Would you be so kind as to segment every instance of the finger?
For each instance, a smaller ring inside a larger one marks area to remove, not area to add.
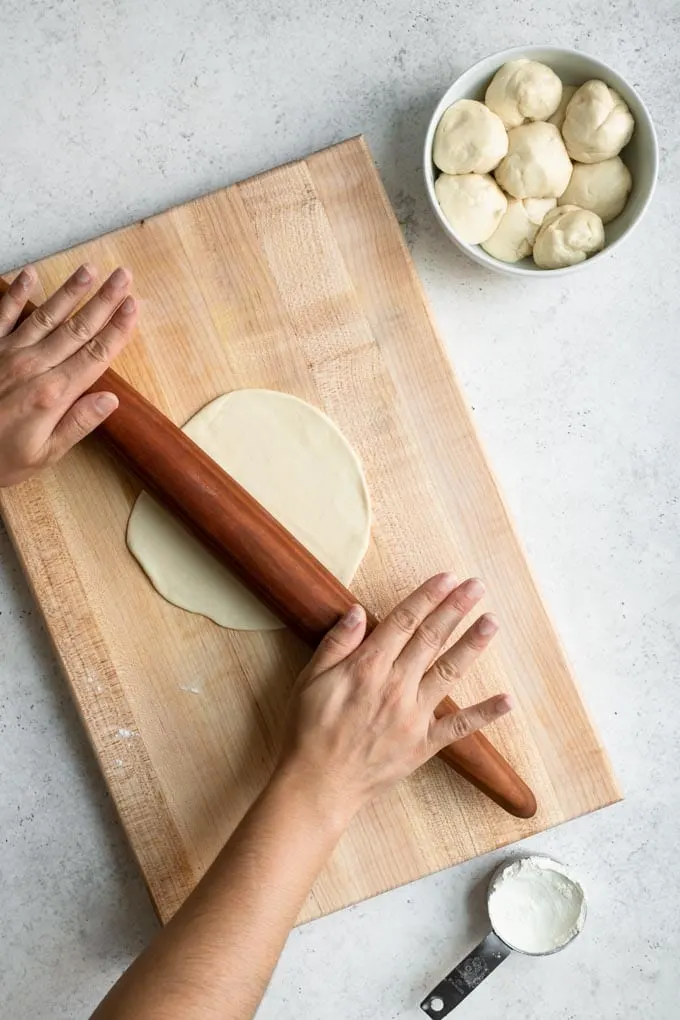
[[[132,274],[127,268],[119,267],[109,277],[93,297],[71,317],[64,322],[48,337],[44,339],[41,345],[41,352],[50,367],[56,366],[67,359],[95,337],[104,327],[128,293],[132,282]]]
[[[420,685],[420,698],[426,706],[434,708],[457,682],[486,648],[498,629],[498,620],[491,614],[484,614],[471,626],[453,646],[438,659],[425,674]]]
[[[137,319],[137,305],[133,297],[128,295],[120,306],[114,313],[109,323],[75,353],[49,374],[56,374],[66,378],[65,398],[71,402],[87,389],[95,384],[111,362],[116,357],[129,341]]]
[[[456,585],[456,578],[451,572],[436,575],[428,580],[399,604],[392,611],[375,629],[367,640],[374,650],[378,650],[387,657],[390,662],[394,662],[427,616],[449,595]]]
[[[437,753],[450,744],[472,734],[495,721],[512,710],[513,704],[508,694],[500,694],[455,713],[444,715],[433,722],[430,731],[430,736],[433,747],[433,753]]]
[[[86,390],[95,385],[110,363],[130,339],[137,317],[137,306],[133,298],[129,295],[115,313],[106,327],[74,355],[59,366],[43,373],[31,389],[31,399],[35,408],[42,413],[42,419],[46,426],[53,430],[75,402]]]
[[[5,294],[0,299],[0,338],[8,336],[14,329],[25,306],[30,296],[31,291],[38,277],[33,267],[27,266],[16,277]]]
[[[484,595],[484,586],[480,580],[473,578],[460,585],[435,609],[425,618],[406,645],[398,659],[398,663],[408,675],[413,676],[419,685],[423,674],[430,666],[463,618],[479,601]]]
[[[104,421],[118,406],[118,399],[113,393],[102,392],[93,394],[89,393],[77,400],[57,425],[48,441],[46,463],[53,463],[57,461],[74,446]]]
[[[355,604],[324,637],[318,647],[309,665],[309,676],[317,676],[336,665],[358,648],[364,637],[366,629],[366,613],[361,606]]]
[[[48,299],[31,313],[29,317],[16,329],[15,346],[26,346],[31,345],[43,339],[56,329],[74,310],[90,288],[95,276],[95,270],[88,264],[84,264]]]

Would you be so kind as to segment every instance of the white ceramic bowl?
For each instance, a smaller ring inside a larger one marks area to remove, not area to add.
[[[574,50],[548,47],[524,47],[505,50],[479,61],[460,76],[441,98],[429,123],[424,148],[424,170],[426,187],[430,202],[441,225],[452,241],[473,260],[493,270],[510,275],[530,277],[566,275],[589,266],[619,246],[641,219],[651,199],[656,183],[658,168],[658,148],[655,130],[647,108],[633,87],[609,66],[594,58]],[[547,64],[555,71],[565,84],[580,85],[591,79],[601,79],[620,94],[629,107],[635,120],[635,129],[631,140],[621,153],[621,157],[630,170],[633,180],[632,192],[622,213],[605,227],[606,244],[604,250],[576,265],[554,270],[539,269],[530,257],[516,263],[505,263],[487,254],[480,246],[466,243],[458,237],[442,213],[434,191],[435,176],[438,172],[432,161],[432,147],[435,130],[445,110],[456,101],[463,98],[483,101],[486,89],[492,77],[504,63],[523,56]]]

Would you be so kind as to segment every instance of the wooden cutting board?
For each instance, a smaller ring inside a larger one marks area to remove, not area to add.
[[[616,801],[620,795],[604,750],[593,730],[477,439],[471,418],[447,361],[399,229],[363,139],[355,139],[42,261],[37,270],[47,292],[86,258],[106,272],[121,263],[132,267],[142,310],[138,334],[115,368],[179,424],[216,396],[233,388],[262,387],[290,392],[324,409],[349,439],[365,464],[374,513],[371,547],[353,585],[359,598],[381,615],[425,577],[444,568],[483,576],[489,590],[483,607],[498,612],[504,627],[481,663],[460,685],[455,698],[465,704],[503,689],[514,693],[518,709],[488,734],[536,792],[540,811],[530,822],[511,818],[436,760],[362,813],[350,828],[301,912],[302,922]],[[274,761],[287,694],[308,653],[290,633],[235,633],[164,603],[125,549],[125,526],[138,487],[92,439],[54,469],[0,496],[0,506],[42,611],[90,738],[161,919],[167,920],[200,878],[268,777]]]

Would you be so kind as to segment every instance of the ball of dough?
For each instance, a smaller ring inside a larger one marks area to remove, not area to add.
[[[526,119],[534,121],[545,120],[555,112],[560,102],[562,91],[562,82],[551,68],[538,62],[522,58],[504,64],[494,76],[487,89],[485,97],[485,104],[501,118],[507,129],[521,125]]]
[[[506,130],[500,118],[480,102],[463,99],[455,103],[445,111],[436,129],[433,145],[433,160],[437,167],[448,174],[487,173],[495,168],[508,151],[508,139]]]
[[[572,165],[559,131],[554,125],[536,121],[509,130],[509,151],[495,171],[496,180],[507,193],[518,198],[557,198],[565,191],[571,177]]]
[[[566,190],[559,199],[558,205],[572,204],[596,213],[605,225],[620,214],[625,206],[632,187],[632,179],[629,171],[619,156],[607,160],[592,164],[575,164],[570,182]]]
[[[507,207],[506,197],[491,176],[478,174],[454,175],[442,174],[435,183],[435,192],[443,213],[453,229],[461,240],[470,244],[480,243],[487,240],[495,230]]]
[[[555,269],[577,264],[585,260],[587,256],[603,249],[605,240],[602,221],[596,213],[571,205],[559,206],[547,214],[536,237],[533,252],[533,257],[536,265],[543,269]]]
[[[556,110],[552,116],[548,118],[548,123],[554,124],[561,132],[563,124],[567,106],[576,92],[578,87],[570,85],[563,85],[561,100]]]
[[[634,120],[630,111],[620,95],[601,81],[591,80],[580,87],[569,102],[562,127],[562,132],[568,152],[572,159],[582,163],[595,163],[615,157],[631,138],[634,128]]]
[[[499,224],[504,213],[508,207],[508,200],[499,187],[488,173],[462,173],[455,175],[443,172],[434,183],[434,190],[442,212],[448,219],[460,239],[470,245],[476,245],[488,239]]]
[[[519,199],[509,198],[507,209],[496,230],[482,246],[487,253],[502,261],[512,263],[519,261],[531,253],[536,235],[547,213],[556,206],[555,198],[545,199]]]

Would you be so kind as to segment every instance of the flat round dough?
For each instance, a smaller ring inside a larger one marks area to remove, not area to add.
[[[320,411],[294,396],[272,390],[239,390],[215,399],[188,421],[182,430],[248,491],[344,584],[351,580],[368,547],[370,535],[370,501],[364,474],[357,456],[336,426]],[[127,527],[127,545],[159,593],[173,605],[206,616],[221,626],[241,630],[275,630],[284,626],[168,512],[144,491],[134,505]]]

